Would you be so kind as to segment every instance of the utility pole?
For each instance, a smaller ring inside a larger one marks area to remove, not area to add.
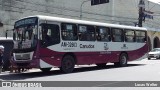
[[[87,1],[83,1],[81,4],[80,9],[80,21],[82,18],[82,10],[83,4],[89,1],[92,1],[90,0],[85,0]]]
[[[140,27],[144,26],[142,24],[144,15],[145,5],[144,0],[140,0],[139,3],[139,15],[138,22],[138,26]]]

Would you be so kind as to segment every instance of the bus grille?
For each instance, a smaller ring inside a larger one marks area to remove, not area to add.
[[[20,55],[15,55],[15,57],[17,61],[20,61],[23,60],[21,61],[30,60],[30,54],[24,54]]]

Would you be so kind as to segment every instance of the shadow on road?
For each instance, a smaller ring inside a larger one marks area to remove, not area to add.
[[[150,61],[154,60],[152,61],[156,60],[160,60],[160,59],[153,58],[148,60]]]
[[[31,78],[42,77],[48,76],[63,75],[64,73],[59,70],[53,70],[49,72],[44,72],[38,71],[40,72],[35,72],[21,73],[17,73],[2,75],[0,75],[0,79],[5,80],[23,80]],[[109,65],[102,67],[93,66],[91,67],[85,67],[73,69],[75,70],[71,73],[68,74],[70,74],[82,72],[92,71],[101,70],[105,70],[119,68],[136,67],[134,66],[143,66],[146,64],[128,64],[128,66],[126,67],[117,67],[113,65]]]

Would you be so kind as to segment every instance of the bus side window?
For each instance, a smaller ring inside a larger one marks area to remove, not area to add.
[[[80,25],[78,26],[79,34],[79,40],[81,41],[85,41],[87,37],[86,38],[87,34],[86,36],[87,32],[87,27],[82,25]]]
[[[115,42],[123,42],[124,40],[124,38],[123,29],[113,28],[112,29],[112,41]]]
[[[96,28],[97,36],[97,40],[100,41],[106,41],[107,42],[111,40],[110,37],[110,29],[105,27],[98,27]]]
[[[94,26],[84,25],[80,25],[78,26],[79,34],[79,40],[82,41],[95,41],[95,30]]]
[[[127,30],[126,28],[125,33],[125,41],[128,42],[135,42],[135,34],[134,30]]]
[[[77,31],[77,27],[76,24],[64,23],[62,23],[61,26],[62,30],[61,31],[62,35],[62,39],[65,40],[73,40],[73,41],[78,39]]]
[[[136,31],[136,42],[137,42],[141,43],[146,42],[146,32],[144,31]]]

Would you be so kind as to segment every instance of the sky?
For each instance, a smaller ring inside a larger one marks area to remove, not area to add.
[[[155,3],[156,3],[160,2],[160,0],[147,0]]]

